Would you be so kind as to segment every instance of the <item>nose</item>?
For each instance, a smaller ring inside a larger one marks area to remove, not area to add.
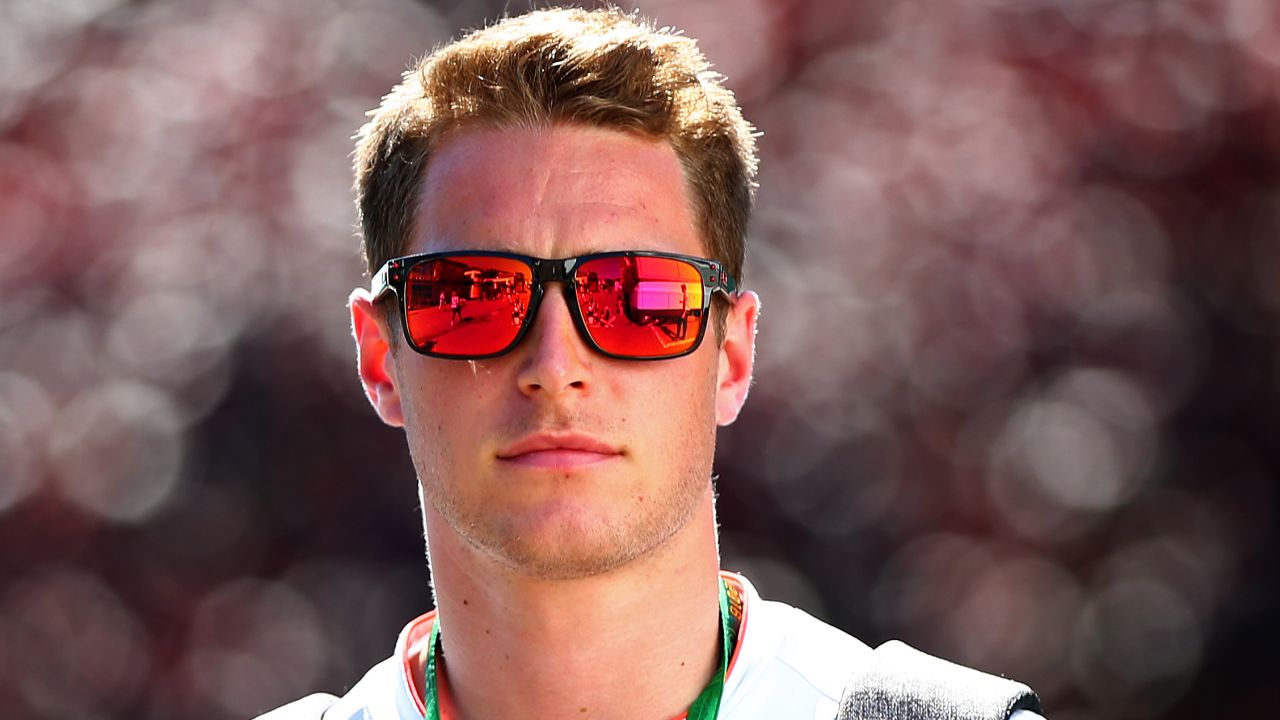
[[[517,380],[521,392],[530,396],[544,395],[553,397],[571,393],[584,393],[591,388],[591,373],[594,362],[593,352],[584,343],[574,323],[563,283],[555,282],[547,285],[545,294],[521,347],[523,357]]]

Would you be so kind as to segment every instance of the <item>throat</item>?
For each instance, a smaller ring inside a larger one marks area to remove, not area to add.
[[[427,720],[462,720],[487,717],[522,718],[562,717],[674,719],[685,715],[691,720],[710,720],[716,716],[743,618],[741,590],[731,579],[720,581],[699,612],[676,622],[658,612],[624,625],[594,622],[600,619],[587,608],[574,613],[579,622],[562,625],[542,623],[537,627],[479,629],[462,626],[452,630],[451,619],[432,623],[430,635],[420,644],[414,675],[420,680]]]

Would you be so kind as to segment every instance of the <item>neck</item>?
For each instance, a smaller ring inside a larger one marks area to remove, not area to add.
[[[662,546],[620,568],[589,577],[566,580],[535,578],[504,568],[457,536],[427,502],[427,521],[434,582],[448,684],[461,719],[572,717],[669,719],[684,713],[710,680],[721,659],[718,570],[712,497],[710,491],[689,522]]]

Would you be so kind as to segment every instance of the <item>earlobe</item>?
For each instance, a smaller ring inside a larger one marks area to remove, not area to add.
[[[723,426],[731,424],[737,417],[747,397],[751,383],[754,363],[756,327],[760,306],[760,299],[756,293],[747,290],[736,297],[726,320],[725,338],[719,350],[719,364],[717,380],[716,411],[717,424]]]
[[[388,425],[399,427],[403,425],[403,415],[393,357],[389,342],[391,329],[387,327],[379,310],[374,304],[367,290],[357,287],[349,297],[353,336],[356,346],[357,369],[367,397],[380,418]]]

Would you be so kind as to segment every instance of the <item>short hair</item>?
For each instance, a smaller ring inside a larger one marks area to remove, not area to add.
[[[705,250],[740,281],[744,262],[746,229],[754,194],[757,163],[753,128],[743,117],[735,99],[691,38],[612,8],[603,10],[547,9],[505,19],[438,48],[418,62],[383,100],[358,133],[354,163],[356,196],[366,261],[371,274],[389,259],[403,253],[413,234],[418,198],[431,155],[446,134],[467,126],[534,127],[565,123],[608,128],[669,141],[680,161]]]

